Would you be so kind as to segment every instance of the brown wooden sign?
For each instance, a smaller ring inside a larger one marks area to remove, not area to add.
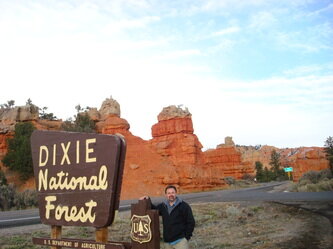
[[[151,200],[146,200],[141,200],[136,204],[131,204],[131,229],[130,236],[132,240],[132,249],[159,249],[160,247],[159,217],[158,210],[151,210]]]
[[[84,226],[105,227],[111,224],[114,218],[114,213],[119,207],[119,202],[126,147],[124,139],[120,136],[69,132],[41,131],[34,131],[31,138],[33,164],[39,200],[39,207],[41,220],[45,224],[62,226],[66,225],[71,226]]]
[[[39,238],[33,238],[33,243],[38,245],[51,246],[69,248],[90,249],[130,249],[131,247],[132,246],[128,243],[120,242],[113,242],[101,243],[90,240],[69,239],[67,238],[61,239]]]

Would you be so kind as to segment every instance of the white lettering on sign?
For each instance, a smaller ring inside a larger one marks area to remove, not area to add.
[[[42,146],[40,146],[39,157],[39,165],[40,167],[45,166],[48,160],[49,152],[48,153],[48,148],[44,145]],[[45,158],[43,162],[43,159],[43,151],[45,154]]]
[[[106,165],[102,165],[99,171],[98,176],[94,175],[89,177],[85,176],[74,177],[74,176],[70,177],[68,172],[61,171],[55,176],[48,176],[48,169],[40,170],[38,176],[38,191],[45,190],[43,191],[50,190],[106,190],[108,186],[107,175],[108,173]]]
[[[51,213],[51,211],[56,220],[60,220],[63,218],[68,222],[72,221],[77,222],[77,221],[86,222],[88,221],[92,223],[94,222],[96,217],[95,213],[92,212],[92,208],[97,207],[97,202],[90,200],[91,201],[85,203],[85,207],[82,207],[78,209],[76,206],[69,207],[69,206],[62,205],[58,205],[56,206],[51,203],[55,202],[57,200],[57,196],[46,196],[45,198],[46,204],[45,208],[46,208],[45,218],[50,220]]]
[[[94,152],[94,150],[88,146],[92,143],[96,143],[96,138],[92,138],[94,139],[87,139],[86,142],[86,162],[96,162],[96,158],[95,157],[91,157],[88,155]]]
[[[96,143],[96,138],[91,138],[93,139],[86,139],[85,142],[85,162],[88,163],[92,163],[97,161],[97,158],[93,156],[94,150],[95,149],[91,146]],[[60,165],[65,165],[63,164],[71,165],[71,160],[69,156],[69,152],[71,148],[72,144],[71,142],[66,142],[68,143],[61,143],[60,145],[62,153],[63,154],[59,154],[62,156],[60,163]],[[46,165],[49,161],[50,153],[49,148],[45,145],[41,145],[39,148],[39,166],[42,167]],[[57,153],[59,145],[57,144],[53,144],[52,147],[51,151],[52,155],[52,165],[56,165],[57,163]],[[75,157],[75,161],[78,165],[80,162],[80,142],[78,139],[74,145],[76,150]]]
[[[101,244],[84,243],[83,243],[81,244],[81,248],[88,249],[105,249],[105,245]]]

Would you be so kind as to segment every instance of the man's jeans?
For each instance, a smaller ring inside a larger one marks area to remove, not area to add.
[[[169,243],[164,243],[164,248],[167,249],[189,249],[189,244],[186,238],[183,238],[181,241],[174,245],[170,245]]]

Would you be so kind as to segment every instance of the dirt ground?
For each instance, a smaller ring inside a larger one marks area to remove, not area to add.
[[[196,221],[196,226],[193,237],[190,242],[191,248],[204,249],[231,248],[229,249],[262,249],[266,248],[275,249],[333,249],[333,236],[332,225],[328,219],[318,214],[295,207],[291,207],[275,203],[261,202],[262,203],[242,202],[229,202],[227,203],[208,203],[192,204],[193,211]],[[31,241],[31,237],[49,237],[49,233],[50,227],[40,224],[16,228],[0,229],[0,249],[42,248],[44,247],[32,245]],[[115,222],[109,229],[109,239],[115,241],[130,241],[129,235],[130,229],[130,211],[118,213]],[[90,239],[94,239],[94,229],[87,227],[63,227],[63,237],[71,238]]]
[[[212,203],[206,207],[193,205],[198,225],[196,228],[196,234],[192,242],[194,248],[227,248],[236,249],[253,248],[262,249],[266,248],[275,249],[285,249],[289,248],[302,249],[318,249],[316,248],[328,249],[333,248],[332,233],[332,227],[330,221],[326,218],[320,215],[301,209],[274,203],[261,203],[240,202],[236,203]]]

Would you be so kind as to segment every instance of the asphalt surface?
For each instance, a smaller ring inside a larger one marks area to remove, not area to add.
[[[266,201],[274,202],[306,209],[328,217],[333,225],[333,191],[319,192],[274,192],[273,189],[279,186],[288,183],[286,182],[277,182],[275,183],[268,183],[260,185],[262,186],[243,189],[233,190],[224,190],[205,192],[178,195],[181,198],[189,203],[212,202],[228,202],[251,201],[251,202]],[[29,210],[24,210],[0,212],[0,229],[3,229],[7,227],[21,226],[41,223],[40,222],[39,211],[38,209],[27,209]],[[133,200],[124,200],[120,202],[119,211],[129,210],[132,203],[137,203],[137,199]],[[163,197],[152,197],[152,202],[157,203],[163,200]]]

